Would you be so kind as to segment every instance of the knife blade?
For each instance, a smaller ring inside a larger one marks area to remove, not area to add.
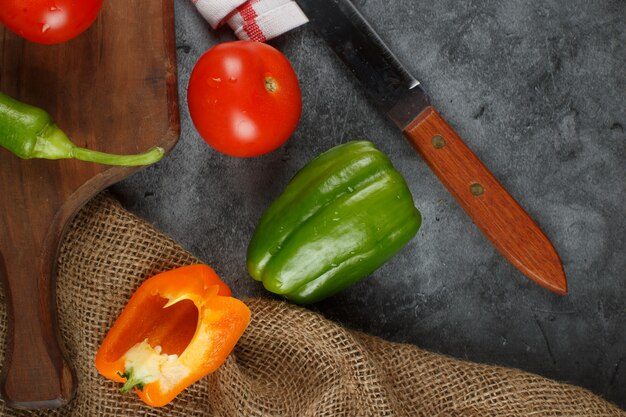
[[[562,263],[556,250],[542,230],[461,139],[431,104],[429,97],[418,81],[404,67],[354,5],[348,0],[296,0],[309,19],[313,27],[352,72],[364,87],[369,97],[391,120],[400,130],[473,221],[505,258],[509,260],[519,271],[538,284],[558,294],[566,294],[568,290]]]

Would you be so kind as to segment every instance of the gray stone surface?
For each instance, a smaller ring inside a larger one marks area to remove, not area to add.
[[[301,28],[271,42],[289,57],[301,81],[304,105],[300,126],[287,145],[267,156],[245,160],[222,156],[205,145],[192,126],[186,106],[186,86],[195,61],[212,45],[233,38],[227,30],[212,32],[187,0],[176,3],[177,39],[182,132],[179,144],[168,158],[113,188],[126,207],[153,223],[217,270],[239,296],[271,296],[246,275],[245,250],[258,218],[297,170],[316,155],[338,143],[354,139],[370,139],[386,152],[406,178],[425,221],[416,239],[372,277],[313,308],[350,327],[461,358],[516,367],[586,387],[626,408],[626,106],[626,1],[620,0],[485,0],[481,1],[357,0],[357,6],[434,97],[434,103],[475,152],[544,229],[562,257],[571,292],[566,298],[551,294],[526,279],[495,251],[393,126],[369,103],[355,81],[310,28]]]

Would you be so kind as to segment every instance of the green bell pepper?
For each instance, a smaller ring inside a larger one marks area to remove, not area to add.
[[[369,141],[354,141],[332,148],[309,163],[293,178],[284,191],[263,215],[248,247],[247,266],[251,276],[262,283],[267,290],[300,304],[317,302],[342,290],[374,272],[411,240],[421,226],[421,214],[414,206],[412,196],[403,178],[394,168],[389,159]]]

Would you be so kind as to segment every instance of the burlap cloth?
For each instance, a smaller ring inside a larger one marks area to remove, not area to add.
[[[232,354],[220,370],[188,388],[171,404],[161,409],[148,408],[134,395],[121,396],[120,386],[99,376],[93,364],[95,352],[107,331],[141,281],[155,273],[198,261],[193,256],[145,222],[127,212],[107,194],[94,198],[77,216],[70,227],[60,253],[57,293],[61,330],[79,381],[76,398],[65,408],[53,411],[28,412],[9,410],[0,402],[1,415],[91,416],[436,416],[626,416],[623,411],[585,390],[516,370],[470,363],[427,352],[413,346],[390,343],[364,334],[349,331],[307,310],[282,302],[256,299],[247,301],[253,313],[251,324]],[[6,313],[3,305],[0,312],[3,318],[0,335],[4,340],[6,332]]]

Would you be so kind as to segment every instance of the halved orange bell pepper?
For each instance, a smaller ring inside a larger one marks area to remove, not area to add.
[[[250,320],[250,311],[244,303],[232,297],[230,290],[211,268],[205,265],[193,265],[162,273],[147,280],[137,289],[105,338],[96,355],[95,364],[100,374],[109,379],[123,383],[122,392],[126,393],[134,388],[141,399],[150,406],[159,407],[168,403],[185,388],[218,368],[226,359],[245,330]]]

